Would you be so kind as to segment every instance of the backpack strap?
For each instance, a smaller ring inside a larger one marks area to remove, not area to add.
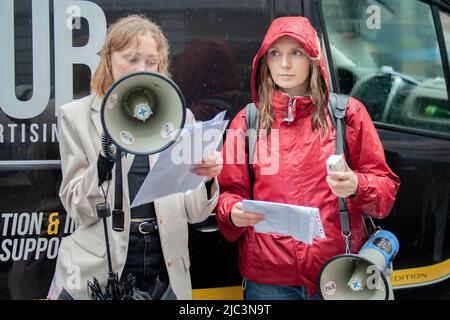
[[[258,136],[259,126],[259,114],[257,109],[254,103],[250,103],[246,105],[246,143],[248,150],[249,159],[248,160],[248,169],[250,178],[251,186],[251,198],[253,198],[253,188],[255,177],[254,179],[253,163],[257,140]]]
[[[349,162],[349,158],[347,148],[345,141],[346,128],[345,119],[346,112],[348,100],[349,96],[332,93],[329,93],[329,99],[328,108],[331,120],[337,132],[336,135],[336,154],[345,154],[347,162],[350,166]]]
[[[345,142],[345,117],[348,100],[348,96],[329,93],[329,99],[328,108],[331,120],[336,130],[335,154],[344,154],[349,165],[349,160],[348,153]],[[344,198],[339,197],[339,215],[342,233],[345,239],[346,245],[345,252],[350,253],[351,251],[351,230],[349,214],[346,203]]]

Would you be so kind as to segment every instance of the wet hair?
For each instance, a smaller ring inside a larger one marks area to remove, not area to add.
[[[114,81],[112,73],[111,56],[112,52],[120,51],[132,45],[139,45],[140,37],[147,35],[152,36],[156,42],[159,56],[158,72],[169,77],[169,44],[160,27],[143,15],[134,14],[118,20],[108,28],[107,36],[103,47],[99,53],[100,58],[100,62],[91,80],[91,90],[95,92],[98,96],[103,97],[108,88]]]

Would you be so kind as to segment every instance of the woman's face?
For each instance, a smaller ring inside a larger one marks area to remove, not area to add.
[[[284,92],[288,93],[291,96],[296,96],[305,95],[309,85],[309,78],[311,67],[311,62],[299,42],[288,36],[284,36],[275,41],[268,50],[266,55],[267,61],[271,76],[276,85]]]
[[[122,50],[112,52],[111,57],[111,64],[114,81],[119,79],[128,74],[140,71],[158,72],[158,69],[160,58],[156,41],[152,36],[148,35],[139,37],[139,45],[130,45]]]

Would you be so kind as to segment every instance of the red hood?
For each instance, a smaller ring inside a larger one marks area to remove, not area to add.
[[[258,106],[258,89],[257,76],[259,72],[259,62],[260,60],[274,42],[281,37],[285,36],[289,36],[300,42],[301,45],[312,58],[316,58],[320,54],[321,58],[319,63],[322,76],[325,81],[327,89],[327,99],[328,97],[328,77],[325,65],[325,61],[320,47],[317,47],[315,40],[315,31],[306,17],[280,17],[273,21],[268,30],[261,46],[253,60],[253,66],[251,80],[251,86],[253,102]]]

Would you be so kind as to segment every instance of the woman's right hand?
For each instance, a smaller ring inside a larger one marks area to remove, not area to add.
[[[237,227],[244,227],[253,225],[265,219],[263,214],[243,211],[242,206],[242,202],[237,202],[233,207],[230,214],[230,218],[232,223]]]

